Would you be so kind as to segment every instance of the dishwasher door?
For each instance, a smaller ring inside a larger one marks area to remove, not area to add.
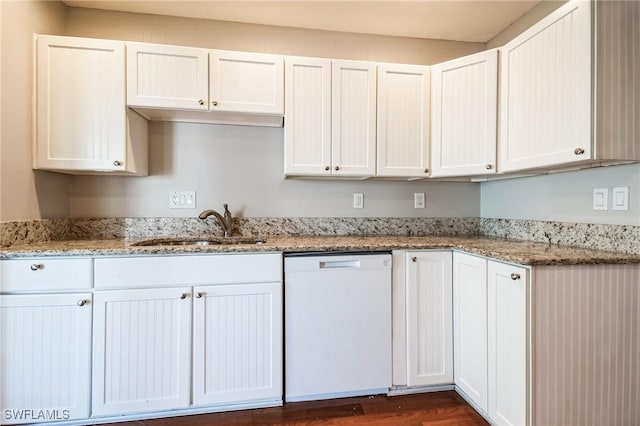
[[[387,393],[392,381],[391,336],[391,254],[354,254],[352,255],[296,257],[285,257],[285,401],[290,402],[372,394]]]

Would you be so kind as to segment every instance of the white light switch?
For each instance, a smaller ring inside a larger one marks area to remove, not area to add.
[[[593,210],[608,210],[608,188],[593,188]]]
[[[424,207],[425,209],[425,193],[414,193],[414,208],[418,209],[419,208],[423,209]]]
[[[364,194],[362,193],[354,193],[353,196],[353,208],[361,209],[363,208],[364,200]]]
[[[612,189],[612,210],[628,210],[629,196],[629,187],[617,187]]]

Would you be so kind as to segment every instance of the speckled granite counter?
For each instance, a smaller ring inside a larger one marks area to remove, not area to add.
[[[136,255],[162,255],[239,252],[267,252],[271,251],[284,252],[375,251],[399,249],[453,249],[525,265],[555,265],[640,263],[640,255],[634,254],[562,246],[526,241],[516,241],[487,237],[406,237],[398,236],[380,237],[319,237],[284,236],[280,237],[269,237],[264,244],[244,244],[201,246],[133,246],[133,241],[115,240],[88,240],[54,241],[12,247],[0,250],[0,259],[19,258],[41,256],[101,256]]]

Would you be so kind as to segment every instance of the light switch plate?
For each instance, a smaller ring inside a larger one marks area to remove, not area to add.
[[[414,193],[414,208],[419,209],[424,209],[425,207],[425,193]]]
[[[353,208],[360,209],[364,208],[363,207],[364,201],[364,194],[362,193],[354,193],[353,196]]]
[[[169,209],[196,209],[196,191],[171,191],[169,194]]]
[[[608,188],[593,188],[593,210],[608,210]]]
[[[617,187],[612,189],[612,210],[629,210],[629,187]]]

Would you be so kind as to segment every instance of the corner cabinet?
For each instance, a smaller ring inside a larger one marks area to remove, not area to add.
[[[147,175],[147,123],[145,119],[125,106],[125,42],[58,36],[37,35],[36,40],[36,108],[34,158],[33,169],[51,170],[73,174],[97,172],[110,172],[116,174]]]
[[[496,173],[497,116],[498,52],[494,49],[432,66],[431,71],[432,96],[431,101],[431,135],[432,158],[431,159],[431,177],[462,176],[492,174]]]
[[[388,177],[424,178],[429,176],[429,127],[430,105],[430,67],[414,65],[378,64],[377,130],[377,161],[376,176]]]
[[[574,0],[566,3],[500,49],[501,61],[499,161],[499,171],[503,172],[597,162],[640,161],[640,148],[637,142],[640,132],[635,114],[640,96],[640,71],[638,64],[637,34],[632,30],[639,25],[640,2],[591,2]]]
[[[453,338],[452,315],[452,255],[450,251],[443,252],[431,251],[394,251],[393,302],[393,384],[396,389],[444,385],[453,385]]]

